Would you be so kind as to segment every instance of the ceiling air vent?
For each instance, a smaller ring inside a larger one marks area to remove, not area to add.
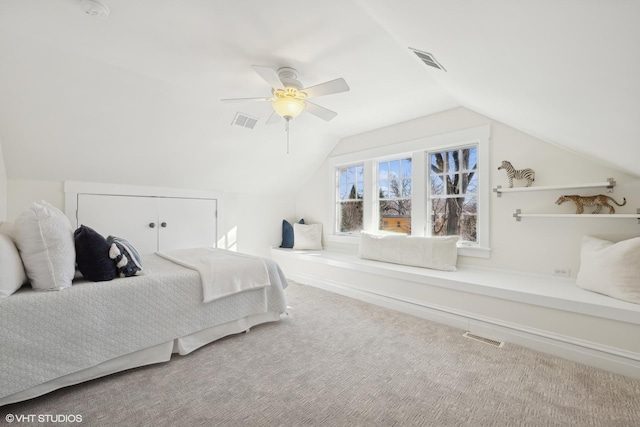
[[[237,113],[233,120],[232,125],[235,125],[243,127],[250,129],[254,128],[258,120],[259,119],[244,114],[242,113]]]
[[[436,60],[432,54],[414,49],[413,48],[409,48],[423,63],[431,67],[442,70],[446,72],[446,69]]]

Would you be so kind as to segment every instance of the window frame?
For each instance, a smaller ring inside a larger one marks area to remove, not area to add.
[[[451,198],[458,198],[459,196],[449,194],[435,195],[428,192],[432,185],[431,175],[431,155],[439,153],[450,153],[456,151],[461,151],[465,149],[472,148],[476,149],[476,170],[462,168],[456,171],[451,172],[448,167],[438,175],[443,178],[447,175],[456,174],[461,176],[472,171],[474,172],[477,186],[475,192],[470,193],[466,192],[461,195],[465,197],[470,194],[475,195],[477,205],[480,205],[479,183],[480,179],[479,174],[481,165],[480,148],[478,143],[471,143],[467,145],[458,145],[445,149],[431,149],[426,152],[426,160],[425,171],[427,179],[426,187],[427,191],[426,199],[427,215],[427,228],[425,231],[425,236],[428,230],[432,230],[435,217],[432,216],[434,209],[433,207],[434,199],[441,199],[445,200]],[[476,235],[476,241],[464,240],[460,240],[460,245],[467,246],[474,246],[478,245],[478,239]],[[476,209],[475,215],[477,224],[480,213],[480,209]],[[478,231],[479,225],[476,226],[476,234]]]
[[[445,151],[455,148],[476,144],[478,148],[478,208],[477,243],[458,242],[458,255],[486,258],[490,258],[490,198],[491,194],[489,177],[490,173],[489,145],[490,141],[490,124],[477,127],[386,145],[365,150],[336,155],[329,157],[329,169],[331,176],[332,226],[325,236],[329,242],[358,244],[358,233],[336,233],[336,227],[336,168],[364,162],[363,230],[378,233],[378,224],[373,195],[376,188],[376,161],[393,158],[411,157],[413,165],[412,170],[412,236],[426,236],[430,226],[428,219],[428,152]]]
[[[334,204],[333,225],[333,234],[344,235],[355,234],[352,232],[341,232],[337,231],[340,227],[339,222],[341,218],[338,212],[340,206],[345,203],[355,203],[359,201],[363,202],[363,211],[364,209],[364,200],[366,192],[364,185],[365,176],[364,171],[364,162],[363,161],[350,164],[341,165],[334,167],[334,179],[333,183],[334,187],[333,204]],[[356,190],[356,199],[341,199],[340,194],[340,180],[341,170],[352,168],[357,168],[362,166],[363,170],[363,192],[362,197],[357,197],[358,188],[357,188],[360,181],[356,178],[354,182]]]
[[[413,202],[414,196],[412,187],[410,196],[390,197],[381,198],[379,194],[380,185],[381,181],[380,177],[379,166],[382,163],[386,163],[390,166],[390,162],[399,161],[400,163],[400,171],[402,171],[402,161],[408,159],[411,161],[412,174],[409,178],[411,181],[411,185],[413,188],[413,157],[410,153],[406,155],[399,155],[381,158],[369,159],[364,161],[371,161],[374,174],[373,178],[374,182],[374,191],[372,195],[374,212],[372,213],[374,220],[375,228],[374,232],[382,234],[396,234],[396,232],[383,230],[380,227],[381,218],[380,217],[380,203],[383,201],[392,201],[409,199]],[[403,180],[404,178],[401,173],[398,179]],[[387,178],[387,183],[388,185],[391,181]],[[413,215],[413,205],[411,211],[411,215]]]

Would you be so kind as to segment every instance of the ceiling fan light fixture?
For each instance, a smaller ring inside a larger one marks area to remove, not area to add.
[[[295,118],[303,111],[306,105],[304,99],[306,98],[306,94],[294,88],[286,88],[283,90],[278,90],[274,91],[274,99],[272,103],[275,112],[280,116],[284,118]]]
[[[303,110],[305,106],[305,102],[301,100],[295,99],[278,99],[273,102],[273,107],[276,113],[280,116],[285,118],[287,117],[294,118],[298,116]]]

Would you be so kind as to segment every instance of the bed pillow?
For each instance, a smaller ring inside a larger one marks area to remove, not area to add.
[[[622,241],[616,243],[590,236],[584,236],[581,245],[581,262],[576,281],[577,285],[587,290],[607,295],[618,299],[640,304],[640,237]]]
[[[115,262],[118,273],[120,277],[127,277],[144,274],[140,255],[133,245],[125,239],[113,236],[107,236],[107,242],[109,246],[109,257]]]
[[[294,232],[293,225],[284,219],[282,222],[282,239],[281,248],[293,248],[294,244]],[[305,224],[304,219],[302,219],[297,223],[301,224]]]
[[[86,279],[96,282],[113,280],[117,274],[116,263],[109,256],[110,246],[104,237],[91,228],[82,224],[74,233],[76,256],[76,261],[78,269]]]
[[[36,290],[60,290],[70,287],[75,273],[75,252],[73,230],[69,220],[60,210],[43,200],[39,203],[33,202],[28,209],[19,215],[14,224],[14,239],[24,265],[27,276],[32,287]]]
[[[396,235],[376,235],[361,231],[358,257],[367,259],[446,271],[456,271],[457,255],[457,244],[458,238],[454,236],[440,237],[427,237]]]
[[[295,239],[293,249],[298,250],[321,250],[322,248],[321,242],[322,236],[322,224],[303,224],[297,223],[293,225]]]
[[[11,237],[4,233],[0,233],[0,299],[3,299],[11,295],[27,282],[27,278],[25,272],[19,253]]]

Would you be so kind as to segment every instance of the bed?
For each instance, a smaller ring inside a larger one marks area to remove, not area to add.
[[[94,282],[75,280],[70,288],[56,292],[36,292],[26,285],[0,303],[0,406],[32,398],[66,386],[135,367],[168,361],[173,353],[185,355],[206,344],[228,335],[239,333],[259,324],[278,320],[286,310],[285,289],[288,283],[276,262],[262,258],[270,285],[220,297],[208,303],[203,303],[203,280],[199,271],[155,254],[143,256],[145,275],[115,279],[109,282]]]

